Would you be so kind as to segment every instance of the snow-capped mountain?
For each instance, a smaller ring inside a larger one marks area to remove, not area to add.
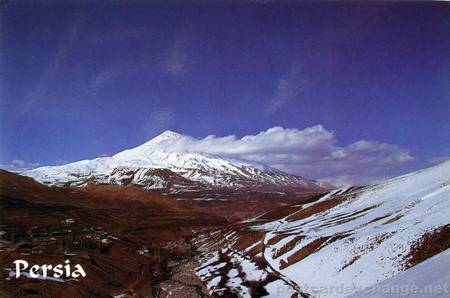
[[[176,141],[187,137],[171,131],[165,132],[151,140],[137,147],[123,151],[111,157],[103,157],[90,160],[84,160],[64,165],[42,167],[21,173],[45,184],[60,186],[64,185],[83,186],[89,183],[126,185],[131,184],[141,186],[148,189],[185,190],[203,188],[253,188],[268,189],[287,188],[309,190],[322,190],[326,188],[322,183],[287,174],[269,167],[248,162],[236,160],[198,152],[190,152],[186,150],[177,150],[171,147]]]
[[[242,297],[267,294],[271,297],[290,297],[295,293],[308,297],[341,297],[363,291],[380,283],[408,285],[408,275],[421,280],[417,282],[411,278],[410,284],[421,285],[427,277],[427,269],[431,275],[434,267],[428,264],[414,269],[415,265],[435,255],[448,256],[450,249],[450,161],[436,166],[391,179],[371,187],[352,187],[332,191],[311,203],[293,205],[267,213],[257,218],[224,230],[218,230],[205,237],[199,237],[197,244],[205,253],[197,272],[210,290],[218,295],[237,294]],[[448,274],[440,279],[449,281],[449,270],[440,270]],[[394,279],[400,272],[404,278]]]

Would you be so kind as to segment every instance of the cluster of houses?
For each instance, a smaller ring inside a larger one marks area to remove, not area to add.
[[[99,226],[79,226],[73,218],[67,218],[56,225],[52,227],[34,226],[26,230],[3,224],[0,225],[0,251],[15,251],[26,254],[59,255],[64,255],[67,257],[73,255],[84,255],[89,254],[89,251],[104,254],[108,253],[112,246],[119,239]],[[146,270],[154,284],[167,278],[169,262],[178,260],[191,255],[192,248],[188,239],[181,239],[179,240],[166,242],[157,240],[153,240],[139,247],[135,247],[135,252],[143,258],[143,265],[148,266]]]
[[[108,252],[114,242],[120,240],[106,231],[101,227],[97,226],[84,227],[82,228],[78,227],[75,220],[71,218],[67,218],[61,222],[57,227],[41,227],[35,226],[26,231],[21,230],[18,228],[9,226],[4,224],[0,225],[0,250],[19,251],[23,253],[42,254],[67,254],[65,255],[75,254],[77,251],[87,249],[97,251],[102,254]]]

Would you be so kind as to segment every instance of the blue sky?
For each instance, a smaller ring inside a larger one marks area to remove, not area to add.
[[[370,176],[374,179],[427,165],[430,159],[450,157],[450,3],[411,3],[221,2],[211,3],[164,2],[47,2],[6,2],[1,3],[0,74],[0,164],[10,168],[22,168],[61,163],[111,154],[141,144],[168,128],[199,139],[211,134],[218,136],[235,135],[237,139],[279,127],[301,131],[319,125],[334,136],[329,141],[333,148],[346,148],[362,140],[394,146],[412,158],[402,159]],[[279,167],[307,176],[323,177],[327,166],[343,167],[326,163],[327,155],[320,160],[323,168],[317,173],[304,166],[291,169],[284,164]],[[292,147],[292,151],[300,157],[301,148]],[[375,150],[382,155],[388,154],[374,144]],[[336,176],[348,176],[345,171],[336,171]]]

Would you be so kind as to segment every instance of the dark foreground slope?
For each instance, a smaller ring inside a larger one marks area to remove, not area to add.
[[[190,243],[193,231],[223,224],[224,220],[213,215],[191,210],[183,210],[173,198],[135,187],[103,186],[96,185],[83,188],[65,188],[47,187],[28,178],[4,171],[0,171],[0,219],[1,223],[0,248],[0,267],[1,271],[0,293],[5,297],[108,297],[125,294],[140,297],[150,297],[158,295],[161,290],[160,283],[170,283],[171,275],[171,268],[181,261],[189,259],[193,253]],[[72,265],[81,264],[87,274],[86,278],[47,280],[32,279],[24,276],[17,279],[13,275],[14,266],[13,261],[21,258],[31,264],[63,264],[64,260],[69,259]],[[201,297],[201,288],[193,281],[192,289]],[[187,283],[186,290],[191,286]]]

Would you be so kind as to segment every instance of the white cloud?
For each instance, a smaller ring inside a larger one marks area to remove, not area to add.
[[[106,86],[110,85],[116,82],[120,79],[126,74],[134,73],[147,68],[146,64],[140,64],[133,61],[130,61],[123,59],[120,62],[112,64],[98,72],[93,75],[90,79],[89,86],[90,90],[95,91],[101,89]]]
[[[391,144],[382,143],[375,141],[362,140],[343,146],[336,145],[337,139],[334,132],[326,129],[321,124],[301,130],[274,127],[254,135],[250,135],[239,138],[233,135],[222,137],[217,137],[212,135],[202,139],[195,139],[188,136],[184,136],[174,143],[168,144],[166,150],[178,150],[194,152],[201,152],[248,160],[264,164],[292,173],[311,178],[330,181],[339,185],[348,184],[368,184],[390,176],[399,174],[409,167],[414,158],[407,150]]]
[[[66,35],[64,40],[57,46],[55,54],[44,69],[41,75],[31,86],[24,99],[24,112],[27,112],[36,102],[38,100],[45,95],[47,91],[51,86],[50,81],[56,76],[72,51],[73,45],[76,41],[81,31],[84,20],[84,16],[78,16],[71,24]]]
[[[185,29],[176,34],[176,35],[171,46],[165,54],[166,56],[162,63],[162,67],[165,72],[171,75],[178,76],[185,74],[187,70],[188,55],[187,53],[189,41],[189,32]]]
[[[173,126],[175,122],[175,113],[171,110],[167,108],[163,107],[159,108],[156,108],[150,112],[147,123],[143,127],[144,131],[147,133],[152,131],[156,131],[163,130],[169,128]]]
[[[0,168],[10,171],[17,172],[28,170],[29,170],[37,167],[41,165],[38,163],[29,162],[22,160],[18,159],[14,159],[8,164],[0,164]]]
[[[435,157],[428,160],[429,163],[433,165],[436,165],[450,160],[450,156],[442,156],[438,157]]]
[[[172,151],[200,152],[219,155],[231,158],[243,159],[268,165],[286,172],[333,183],[338,186],[354,184],[365,185],[375,183],[383,179],[401,174],[412,168],[414,158],[408,151],[395,145],[366,140],[361,140],[342,146],[337,145],[336,133],[321,126],[317,125],[300,130],[291,128],[274,127],[253,135],[249,135],[239,138],[234,135],[219,137],[212,135],[199,139],[188,136],[183,136],[174,142],[162,144],[164,150]],[[149,129],[162,129],[171,126],[174,122],[175,113],[166,109],[156,109],[150,114]],[[40,166],[39,164],[16,159],[5,165],[0,165],[0,167],[13,171],[22,171]],[[431,164],[446,160],[450,157],[441,157],[430,160]]]
[[[55,165],[63,165],[68,163],[70,162],[64,159],[56,159],[54,162]]]
[[[89,87],[92,89],[99,89],[103,87],[117,78],[121,76],[122,76],[123,72],[117,67],[116,68],[112,68],[107,70],[101,71],[91,78]]]
[[[278,80],[273,96],[270,100],[267,107],[267,112],[271,113],[275,113],[301,93],[301,92],[306,86],[307,82],[302,74],[302,67],[298,63],[294,63],[291,67],[290,71],[283,77]]]
[[[11,161],[12,163],[13,164],[17,166],[20,166],[21,167],[26,165],[26,162],[23,160],[13,160]]]

